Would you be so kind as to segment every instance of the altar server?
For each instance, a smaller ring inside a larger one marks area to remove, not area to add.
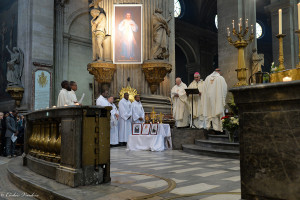
[[[119,144],[118,137],[118,126],[119,112],[116,106],[113,102],[114,102],[114,97],[110,97],[109,96],[108,101],[112,107],[111,113],[110,128],[110,144],[113,145],[117,145]]]
[[[63,82],[62,80],[61,86],[62,88],[58,96],[57,105],[57,107],[61,107],[70,105],[74,105],[74,103],[73,103],[69,94],[69,91],[71,91],[71,87],[70,86],[69,81],[65,80]]]
[[[205,83],[204,90],[205,94],[204,103],[204,107],[203,114],[206,118],[206,127],[208,130],[211,126],[211,122],[213,127],[214,131],[218,131],[223,132],[221,119],[224,115],[224,109],[227,92],[227,85],[225,80],[220,74],[220,69],[217,68],[214,72],[205,79]]]
[[[71,100],[74,104],[78,103],[78,101],[75,93],[77,90],[77,83],[74,81],[70,81],[71,92],[70,90],[69,93]]]
[[[107,97],[108,99],[108,90],[102,90],[101,94],[97,100],[96,101],[96,105],[98,106],[107,107],[105,106],[110,106],[112,105],[108,102]]]
[[[171,93],[171,97],[173,104],[173,116],[176,121],[176,127],[185,127],[189,126],[189,107],[185,90],[187,87],[181,80],[181,78],[176,78],[176,85],[172,88]]]
[[[145,118],[145,114],[142,104],[140,100],[140,95],[135,95],[135,100],[132,104],[132,119],[133,123],[143,123]]]
[[[197,89],[199,90],[199,94],[194,94],[192,100],[192,95],[190,95],[188,100],[189,100],[190,113],[192,113],[192,102],[193,104],[193,117],[194,125],[198,128],[204,128],[205,124],[205,121],[203,115],[203,95],[204,83],[202,79],[200,79],[200,75],[197,71],[195,74],[194,72],[194,81],[190,84],[188,88],[191,89]],[[191,123],[192,125],[192,122]]]
[[[119,103],[119,111],[120,115],[119,122],[119,142],[123,143],[124,145],[128,140],[128,138],[131,133],[132,127],[131,121],[132,115],[132,111],[131,107],[132,107],[131,103],[129,100],[129,94],[125,92],[124,97]]]

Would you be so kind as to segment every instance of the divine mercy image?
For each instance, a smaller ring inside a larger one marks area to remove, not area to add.
[[[142,5],[125,5],[127,6],[119,5],[115,5],[115,21],[114,28],[115,26],[114,33],[114,63],[142,63],[142,43],[141,39],[142,29],[142,22],[141,24],[142,15],[141,17],[142,9],[141,11]]]

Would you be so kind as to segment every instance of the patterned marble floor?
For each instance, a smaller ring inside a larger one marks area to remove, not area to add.
[[[111,153],[111,170],[112,184],[121,187],[145,193],[152,194],[168,188],[168,180],[172,180],[176,182],[176,186],[172,191],[157,195],[163,199],[181,199],[226,200],[237,200],[241,198],[240,194],[240,174],[239,161],[231,159],[219,158],[188,154],[181,151],[167,151],[161,152],[139,151],[127,151],[123,148],[112,148]],[[223,194],[215,195],[213,193],[235,193],[233,194]],[[205,193],[212,193],[207,195],[202,195]],[[159,177],[148,176],[150,175],[155,175]],[[198,193],[200,194],[194,195],[192,195]]]

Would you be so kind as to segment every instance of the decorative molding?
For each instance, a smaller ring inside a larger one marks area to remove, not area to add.
[[[91,75],[94,75],[94,77],[97,81],[99,83],[111,83],[112,79],[113,76],[116,70],[116,68],[115,64],[111,63],[101,62],[94,62],[88,64],[87,69]]]

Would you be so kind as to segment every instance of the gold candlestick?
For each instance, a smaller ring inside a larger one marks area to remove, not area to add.
[[[244,54],[244,50],[250,42],[254,39],[254,36],[253,31],[250,35],[248,39],[244,39],[247,34],[248,34],[249,28],[250,27],[246,27],[246,28],[244,31],[242,25],[240,25],[239,30],[239,32],[236,32],[235,28],[233,28],[232,32],[234,36],[235,36],[239,39],[235,41],[233,41],[232,38],[231,39],[229,32],[227,38],[230,45],[232,45],[238,49],[238,68],[236,69],[237,73],[237,77],[239,81],[234,85],[235,87],[244,86],[248,85],[247,80],[247,71],[248,69],[246,68]],[[229,31],[229,27],[227,30]]]
[[[275,36],[279,39],[279,60],[278,58],[279,62],[279,70],[281,71],[285,70],[284,61],[283,46],[283,38],[287,35],[285,34],[279,34]]]
[[[159,116],[158,114],[160,120],[160,124],[164,123],[163,122],[163,119],[164,115],[160,112]]]
[[[300,30],[298,30],[294,32],[297,33],[298,37],[298,45],[299,43],[298,52],[299,50],[298,54],[299,60],[297,67],[298,68],[300,68]]]
[[[155,116],[156,112],[154,110],[154,106],[151,113],[151,117],[154,124],[155,123],[155,119],[156,115]]]

